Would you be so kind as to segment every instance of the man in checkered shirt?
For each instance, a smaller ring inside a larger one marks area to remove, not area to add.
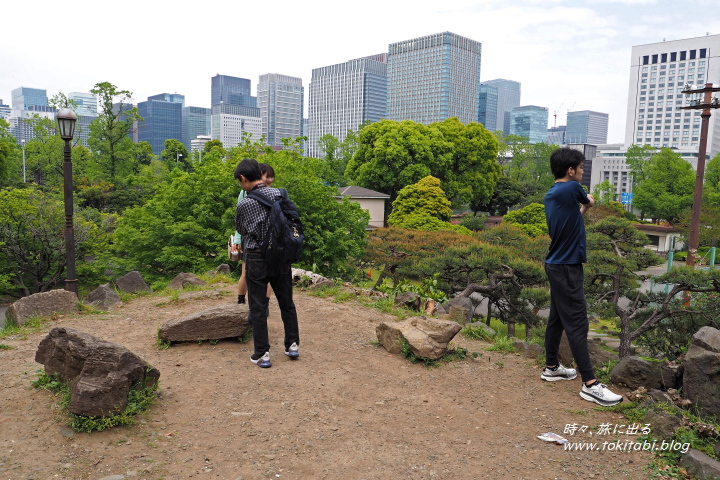
[[[270,348],[266,314],[268,305],[267,284],[271,285],[279,305],[285,333],[284,343],[285,353],[292,360],[299,358],[299,333],[297,315],[292,296],[292,285],[291,266],[287,265],[274,272],[269,270],[260,248],[268,235],[270,210],[256,200],[248,196],[238,203],[235,216],[236,230],[242,235],[243,245],[243,260],[246,264],[246,275],[248,292],[249,320],[253,332],[254,354],[250,357],[253,363],[263,368],[271,367],[269,352]],[[239,163],[234,172],[235,177],[246,192],[255,192],[265,196],[272,201],[281,197],[280,189],[267,187],[261,180],[262,176],[258,162],[252,159],[244,159]]]

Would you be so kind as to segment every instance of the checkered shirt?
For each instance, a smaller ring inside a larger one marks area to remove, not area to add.
[[[249,249],[253,249],[260,248],[263,244],[268,233],[269,225],[269,209],[255,200],[249,197],[245,197],[237,205],[235,218],[236,230],[241,234],[244,241],[244,248]],[[275,188],[265,187],[263,186],[252,191],[273,200],[281,196],[280,190]]]

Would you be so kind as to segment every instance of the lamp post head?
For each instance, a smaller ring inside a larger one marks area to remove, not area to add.
[[[67,105],[59,110],[56,116],[59,128],[61,138],[67,141],[72,140],[77,119],[77,116]]]

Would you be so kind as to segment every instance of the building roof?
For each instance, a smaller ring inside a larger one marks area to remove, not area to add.
[[[345,187],[340,187],[339,190],[340,195],[345,196],[349,196],[355,198],[374,198],[385,199],[390,198],[390,195],[385,194],[357,186],[347,186]]]

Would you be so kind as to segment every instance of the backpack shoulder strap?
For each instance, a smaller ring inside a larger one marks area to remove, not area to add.
[[[257,201],[265,206],[271,209],[274,202],[258,192],[253,192],[248,193],[247,198],[251,198]]]

